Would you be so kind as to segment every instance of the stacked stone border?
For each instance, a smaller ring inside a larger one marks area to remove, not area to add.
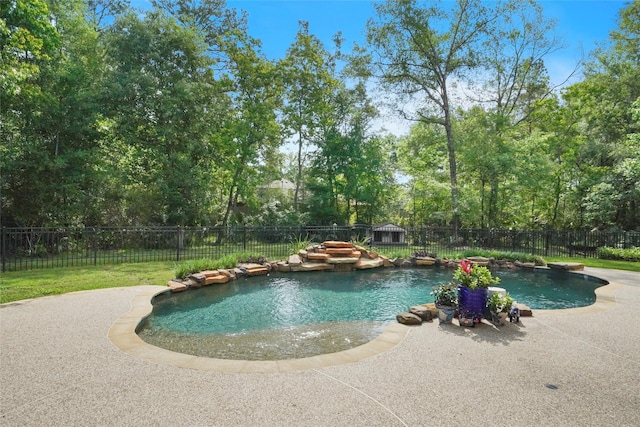
[[[321,244],[311,245],[282,261],[258,263],[241,263],[236,268],[201,271],[190,275],[185,280],[173,279],[168,282],[169,287],[174,293],[216,284],[223,284],[243,277],[265,275],[275,272],[335,271],[340,272],[379,268],[409,268],[435,266],[454,269],[458,267],[460,260],[441,258],[433,256],[417,256],[390,259],[376,252],[350,242],[340,241],[326,241]],[[438,315],[434,304],[428,304],[410,307],[408,312],[398,314],[397,318],[398,322],[409,325],[420,324],[424,321],[430,321]],[[536,264],[482,257],[468,257],[473,264],[495,269],[537,268]],[[578,263],[549,263],[547,267],[558,270],[582,270],[584,266]],[[519,304],[521,316],[532,316],[532,310],[524,304]]]

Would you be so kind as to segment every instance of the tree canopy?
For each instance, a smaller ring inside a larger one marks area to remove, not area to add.
[[[11,0],[0,3],[0,220],[3,226],[306,224],[316,225],[393,222],[403,225],[448,225],[476,227],[640,229],[640,1],[634,0],[621,8],[616,28],[584,62],[581,76],[576,83],[553,87],[544,61],[562,46],[554,34],[554,24],[533,0],[480,1],[472,0],[441,1],[395,0],[375,3],[375,14],[366,25],[364,41],[347,52],[340,33],[328,47],[312,33],[310,23],[302,22],[284,58],[266,58],[259,41],[249,35],[246,16],[220,0],[153,0],[145,11],[132,8],[126,0],[72,0],[62,3],[51,0]],[[393,107],[397,120],[411,123],[409,134],[400,137],[378,129],[380,107]],[[293,183],[273,189],[272,182]]]

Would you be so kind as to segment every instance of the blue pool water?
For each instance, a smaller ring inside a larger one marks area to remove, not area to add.
[[[202,356],[256,360],[302,357],[350,348],[369,341],[377,336],[388,322],[394,321],[397,313],[407,310],[409,306],[434,301],[430,293],[434,285],[451,280],[453,270],[434,268],[424,269],[389,269],[358,271],[345,273],[329,272],[294,273],[246,278],[223,285],[216,285],[182,293],[161,295],[154,300],[153,312],[139,328],[138,333],[146,342],[173,350]],[[502,280],[498,286],[505,288],[516,301],[527,304],[533,309],[553,309],[586,306],[595,302],[594,289],[603,285],[600,281],[587,279],[581,275],[544,271],[500,271],[494,273]]]

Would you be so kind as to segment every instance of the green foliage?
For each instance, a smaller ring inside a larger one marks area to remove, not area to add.
[[[467,249],[469,250],[462,251],[459,256],[461,258],[467,258],[475,256],[479,256],[489,258],[494,258],[498,260],[518,261],[525,262],[532,262],[540,266],[545,266],[546,262],[541,256],[519,252],[515,252],[491,250],[473,249]]]
[[[635,247],[627,249],[606,247],[602,247],[597,249],[597,254],[600,259],[617,260],[637,262],[640,262],[640,247]]]
[[[473,290],[477,288],[487,288],[492,285],[498,284],[501,280],[497,277],[493,277],[491,271],[486,267],[473,264],[467,260],[462,260],[460,265],[454,272],[454,278],[460,285],[468,287]]]
[[[447,307],[453,307],[457,306],[458,288],[455,283],[452,282],[448,284],[442,284],[432,289],[431,295],[433,295],[436,306]]]
[[[304,250],[312,244],[311,240],[305,239],[300,235],[297,236],[296,240],[295,240],[290,243],[289,254],[297,254],[300,250]]]
[[[488,300],[487,305],[492,313],[508,312],[513,302],[512,298],[508,292],[503,296],[498,292],[494,292]]]
[[[87,290],[144,285],[166,286],[167,282],[172,276],[172,262],[148,262],[146,263],[137,263],[110,265],[56,268],[31,271],[27,274],[23,271],[1,273],[0,284],[0,303],[4,303],[26,299],[78,291]]]
[[[239,263],[248,262],[256,262],[263,259],[262,256],[244,252],[242,253],[236,253],[227,255],[217,259],[206,259],[190,260],[175,264],[174,273],[176,278],[184,279],[191,274],[206,270],[227,269],[231,269],[237,267]]]

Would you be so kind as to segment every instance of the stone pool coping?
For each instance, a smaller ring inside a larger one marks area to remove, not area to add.
[[[152,311],[153,297],[171,291],[163,286],[159,289],[150,288],[137,295],[131,300],[129,312],[120,317],[109,329],[108,338],[120,350],[139,358],[160,364],[205,371],[236,373],[262,373],[285,372],[314,369],[335,366],[359,361],[373,356],[393,348],[405,338],[411,327],[397,323],[390,323],[377,338],[365,344],[347,350],[304,358],[279,360],[257,361],[222,359],[204,357],[175,352],[148,344],[137,335],[136,330],[138,326]],[[590,277],[604,281],[603,285],[595,289],[596,302],[588,306],[568,309],[546,310],[537,310],[534,312],[558,312],[578,314],[602,311],[613,308],[616,304],[615,291],[624,286],[600,277],[596,274],[579,271],[566,273]]]

